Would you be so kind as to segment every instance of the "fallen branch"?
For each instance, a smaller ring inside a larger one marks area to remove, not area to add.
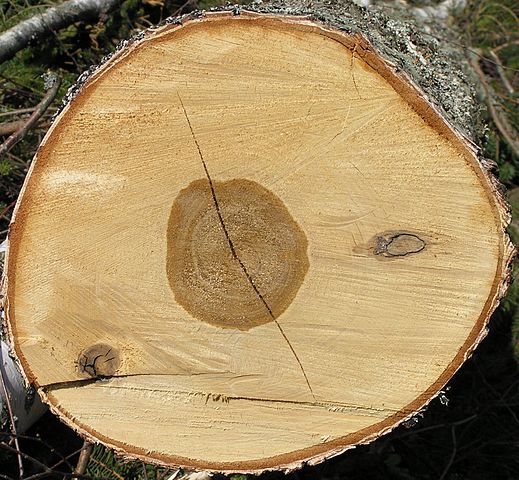
[[[487,105],[488,110],[495,125],[501,134],[503,138],[509,146],[515,155],[519,157],[519,141],[517,138],[517,134],[505,115],[500,112],[499,111],[495,103],[495,94],[492,88],[488,82],[477,60],[471,58],[469,61],[472,67],[478,76],[480,80],[483,92],[484,99]]]
[[[19,115],[27,113],[30,113],[34,111],[34,107],[29,107],[31,108],[26,108],[14,110],[12,110],[5,112],[0,113],[0,117],[9,116]]]
[[[13,134],[15,132],[20,129],[25,125],[26,121],[26,119],[20,119],[14,121],[2,123],[0,125],[0,136],[5,136]]]
[[[50,8],[43,13],[34,16],[18,24],[0,35],[0,63],[12,58],[16,53],[26,47],[31,41],[35,41],[43,37],[68,26],[78,21],[95,19],[108,12],[118,4],[120,0],[69,0],[57,6]]]
[[[90,460],[93,448],[93,444],[85,440],[82,448],[80,454],[77,465],[73,473],[76,474],[81,475],[85,473]],[[73,478],[78,478],[77,476]]]
[[[49,74],[47,81],[49,87],[46,94],[39,104],[37,105],[32,114],[20,128],[10,136],[7,139],[4,143],[0,145],[0,158],[2,158],[15,144],[19,142],[36,123],[45,112],[56,96],[62,80],[56,74]]]
[[[515,90],[508,79],[504,70],[503,64],[498,56],[494,51],[490,50],[489,53],[495,63],[498,74],[502,82],[509,94],[514,94]]]

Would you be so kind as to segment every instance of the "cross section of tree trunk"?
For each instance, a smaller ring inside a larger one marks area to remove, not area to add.
[[[44,139],[26,184],[12,224],[6,274],[6,311],[12,342],[25,374],[57,415],[83,435],[111,446],[124,455],[167,464],[217,471],[259,471],[318,462],[388,431],[420,410],[436,395],[484,336],[486,324],[504,289],[512,249],[506,235],[507,214],[494,182],[478,159],[475,147],[454,122],[471,122],[453,107],[450,115],[441,113],[449,94],[432,98],[419,89],[412,74],[424,65],[402,70],[366,33],[326,20],[326,14],[310,16],[288,10],[214,12],[167,24],[133,40],[83,81]],[[370,22],[360,9],[359,21]]]

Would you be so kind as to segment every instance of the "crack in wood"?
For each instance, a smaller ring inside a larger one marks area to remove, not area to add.
[[[354,69],[354,60],[357,53],[358,43],[356,42],[354,43],[353,48],[349,45],[347,45],[338,39],[321,32],[319,32],[319,35],[338,44],[342,47],[347,49],[351,51],[350,67],[352,82],[356,91],[359,100],[362,100],[364,98],[361,95],[356,81]],[[362,61],[362,57],[359,57]]]
[[[178,97],[185,117],[195,144],[209,184],[214,205],[220,224],[225,236],[234,260],[238,262],[247,280],[258,297],[263,304],[285,340],[298,364],[310,392],[314,400],[317,400],[314,393],[305,370],[296,352],[284,331],[274,315],[271,309],[252,278],[244,264],[237,254],[234,244],[230,236],[225,223],[223,217],[217,197],[212,179],[210,175],[200,147],[186,109],[179,93],[177,92]]]
[[[217,402],[230,403],[230,401],[246,401],[303,406],[326,408],[329,412],[346,413],[356,412],[360,414],[372,416],[381,414],[390,415],[397,413],[407,414],[413,411],[404,409],[398,411],[387,407],[378,408],[371,406],[366,406],[323,400],[308,401],[302,400],[268,398],[242,395],[229,395],[218,393],[200,391],[184,390],[173,390],[157,387],[149,388],[151,387],[132,385],[119,385],[109,381],[113,379],[122,379],[134,377],[157,376],[167,377],[168,376],[177,376],[177,374],[167,374],[160,373],[156,374],[137,374],[115,375],[111,377],[102,377],[62,382],[44,385],[39,388],[45,392],[50,392],[71,387],[80,387],[95,384],[101,384],[106,383],[110,389],[115,389],[150,392],[160,392],[164,394],[195,396],[204,398],[206,402],[210,400]]]
[[[355,43],[354,46],[353,50],[351,52],[351,64],[350,64],[352,80],[354,87],[358,96],[359,100],[362,100],[362,97],[358,88],[355,76],[354,65],[355,56],[357,52],[357,43]]]
[[[94,377],[97,377],[97,373],[96,362],[104,355],[97,355],[90,364],[89,362],[88,364],[88,359],[84,354],[83,357],[83,361],[79,361],[79,365],[83,372],[84,372]]]
[[[162,377],[201,376],[208,375],[208,376],[217,375],[232,375],[233,379],[248,377],[255,377],[260,375],[258,374],[237,374],[229,370],[228,371],[212,372],[190,372],[172,373],[156,372],[103,375],[99,374],[95,377],[60,381],[37,386],[37,388],[47,391],[58,390],[71,387],[79,387],[113,379],[121,379],[135,377],[155,376]]]

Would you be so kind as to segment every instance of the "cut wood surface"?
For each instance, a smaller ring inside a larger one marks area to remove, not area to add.
[[[424,406],[445,384],[483,336],[487,320],[500,298],[511,248],[505,233],[506,212],[471,143],[450,127],[409,79],[383,60],[362,36],[348,34],[300,16],[212,13],[184,23],[164,25],[122,49],[94,73],[58,117],[39,150],[12,224],[6,278],[6,309],[12,341],[27,376],[59,416],[89,438],[150,461],[222,471],[258,471],[268,468],[289,468],[326,458],[389,430]]]

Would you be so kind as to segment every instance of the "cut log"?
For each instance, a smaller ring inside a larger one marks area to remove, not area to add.
[[[476,106],[460,67],[442,72],[449,60],[434,40],[418,37],[409,27],[354,7],[331,5],[309,12],[287,7],[263,7],[199,14],[166,24],[134,39],[79,83],[41,145],[17,207],[11,228],[6,273],[6,310],[11,340],[27,377],[58,416],[87,438],[109,445],[122,454],[154,462],[223,472],[294,468],[323,460],[387,432],[423,408],[443,387],[484,336],[486,325],[504,290],[512,248],[504,230],[509,218],[496,186],[472,143]]]

